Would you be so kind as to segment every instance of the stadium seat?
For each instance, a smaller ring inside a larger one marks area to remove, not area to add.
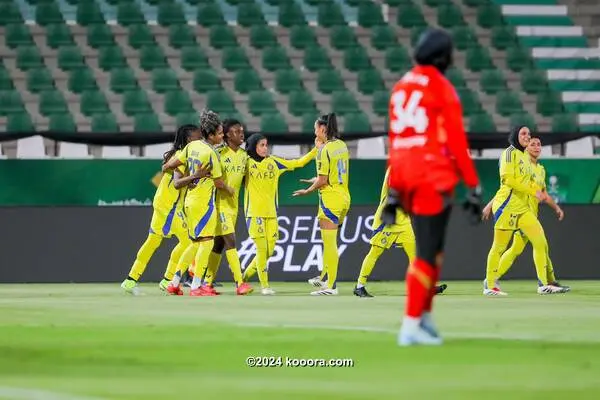
[[[152,87],[155,92],[160,93],[164,93],[170,91],[179,89],[180,85],[175,70],[168,68],[162,69],[157,69],[152,72]]]
[[[401,4],[398,8],[398,13],[397,22],[401,27],[406,28],[419,27],[423,27],[427,25],[425,18],[418,6],[411,2],[412,3]]]
[[[358,73],[358,91],[363,94],[370,95],[381,90],[385,90],[385,84],[383,83],[383,79],[375,67],[369,69],[364,69]]]
[[[544,91],[548,90],[547,82],[545,78],[545,75],[542,71],[531,69],[525,70],[521,73],[521,86],[524,91],[529,94],[537,94]]]
[[[274,32],[269,26],[265,25],[257,25],[251,27],[250,32],[250,42],[251,46],[257,49],[262,49],[275,46],[278,44],[277,39]]]
[[[156,69],[169,68],[165,55],[160,46],[154,45],[147,45],[141,48],[139,57],[140,61],[140,66],[143,70],[148,71],[152,71]]]
[[[87,42],[89,46],[95,49],[102,47],[111,46],[115,44],[115,40],[111,29],[109,25],[101,24],[103,25],[94,25],[88,26],[87,31]]]
[[[318,118],[318,113],[317,115],[316,110],[312,111],[314,112],[307,113],[301,116],[302,120],[302,132],[306,134],[314,134],[314,124],[317,118]]]
[[[578,132],[578,125],[575,116],[568,114],[558,114],[553,117],[552,122],[552,131],[561,133],[572,132]]]
[[[11,91],[0,92],[0,115],[5,115],[18,114],[24,112],[24,105],[19,91],[15,90],[9,90]]]
[[[142,12],[139,7],[138,3],[134,2],[119,2],[117,8],[117,21],[119,25],[127,27],[131,25],[135,25],[146,24],[146,21]]]
[[[0,5],[0,26],[5,26],[13,24],[23,24],[23,19],[20,11],[16,3],[17,2],[5,2]]]
[[[254,26],[263,25],[267,24],[264,17],[260,5],[253,3],[243,3],[238,6],[237,15],[237,21],[240,26],[248,28]]]
[[[0,65],[0,92],[14,89],[14,85],[11,77],[8,71]]]
[[[77,127],[73,118],[70,112],[64,112],[50,115],[49,122],[49,131],[58,132],[68,132],[72,133],[77,131]]]
[[[69,46],[67,47],[61,47],[58,52],[58,65],[61,70],[66,71],[70,71],[76,69],[82,68],[85,66],[84,59],[78,46]]]
[[[254,91],[249,94],[248,103],[248,109],[251,114],[255,116],[259,116],[276,112],[277,110],[275,102],[270,92],[266,91]]]
[[[283,94],[288,94],[294,91],[302,90],[303,88],[302,80],[299,74],[296,70],[292,69],[288,69],[284,70],[277,70],[275,77],[275,86],[277,91]]]
[[[175,116],[180,113],[190,113],[194,111],[193,105],[189,95],[186,90],[181,89],[177,90],[171,91],[165,94],[164,103],[164,112],[171,116]],[[215,108],[214,111],[219,112]]]
[[[486,4],[478,8],[477,13],[477,21],[478,25],[484,28],[489,29],[498,26],[504,25],[501,12],[498,6],[494,4]]]
[[[341,8],[339,4],[334,2],[321,1],[318,6],[317,22],[320,27],[330,28],[334,26],[345,25],[346,23]]]
[[[26,112],[20,112],[22,113],[11,114],[8,116],[6,126],[7,132],[32,132],[36,130],[34,126],[30,115]]]
[[[198,69],[194,74],[193,82],[194,90],[199,93],[208,93],[208,92],[220,90],[222,86],[218,74],[214,70],[206,68],[208,69]]]
[[[348,91],[338,91],[333,93],[332,98],[332,111],[342,116],[353,113],[357,112],[359,108],[356,100],[354,96]]]
[[[455,45],[458,50],[467,50],[468,48],[477,46],[478,44],[476,35],[472,28],[468,26],[458,26],[454,28],[453,27],[452,32],[453,40]]]
[[[77,4],[76,19],[78,25],[85,26],[93,25],[98,24],[106,24],[102,11],[97,3],[93,1],[85,2],[87,1],[82,1]]]
[[[226,70],[230,72],[234,72],[241,69],[245,69],[250,68],[250,63],[243,48],[241,47],[233,47],[229,48],[225,48],[223,51],[222,63],[222,67]]]
[[[512,28],[508,26],[497,26],[492,29],[492,33],[491,40],[492,46],[498,50],[505,50],[509,48],[513,47],[517,45],[515,36]]]
[[[207,94],[207,108],[219,113],[225,113],[223,114],[231,113],[235,112],[235,108],[234,103],[232,98],[227,91],[223,90],[215,90],[217,91],[212,91]]]
[[[144,157],[152,159],[162,159],[165,153],[170,150],[172,144],[168,143],[160,143],[162,144],[149,145],[145,146],[144,151]],[[147,130],[144,122],[141,121],[142,115],[136,117],[136,123],[138,118],[140,118],[141,128],[140,130],[136,129],[136,131],[145,132],[158,132],[162,131],[162,128],[158,130]]]
[[[540,92],[537,97],[536,105],[536,109],[538,113],[546,117],[550,117],[556,114],[564,113],[564,108],[559,94],[555,92],[549,90],[544,92]]]
[[[145,114],[141,113],[136,114],[134,118],[134,130],[137,132],[162,132],[163,130],[158,117],[155,113],[150,112]],[[146,151],[147,151],[150,146],[146,146]]]
[[[480,86],[483,92],[487,94],[493,95],[501,91],[506,90],[506,82],[500,70],[494,70],[486,70],[481,72],[480,79]]]
[[[179,49],[188,46],[197,46],[196,38],[194,33],[191,27],[186,24],[181,25],[171,25],[169,28],[169,44],[172,48]]]
[[[68,82],[68,88],[72,93],[80,94],[85,91],[97,89],[97,84],[92,70],[86,67],[71,70],[69,75]]]
[[[482,106],[476,93],[465,87],[463,88],[457,88],[457,92],[461,101],[463,109],[463,115],[468,116],[482,112]]]
[[[455,87],[460,88],[466,87],[466,82],[460,69],[456,68],[457,67],[453,67],[449,69],[448,69],[445,75]]]
[[[372,98],[372,104],[374,113],[380,117],[387,116],[389,111],[389,107],[390,93],[387,91],[379,91],[374,94]]]
[[[397,38],[393,28],[387,25],[377,26],[371,29],[371,43],[372,47],[378,50],[383,51],[398,44]]]
[[[288,28],[306,25],[306,21],[305,16],[300,5],[295,2],[289,1],[282,3],[278,8],[278,23],[282,26]]]
[[[372,28],[381,25],[385,25],[383,18],[381,7],[380,5],[370,1],[361,1],[358,7],[358,16],[357,14],[358,25],[365,28]]]
[[[262,56],[262,66],[265,70],[273,72],[282,69],[286,69],[290,68],[290,61],[285,50],[281,45],[277,47],[272,47],[264,50]]]
[[[92,158],[88,151],[88,147],[87,144],[75,143],[64,142],[60,142],[59,145],[60,147],[59,158],[79,159]]]
[[[440,26],[447,29],[448,28],[465,25],[465,22],[463,18],[463,15],[460,9],[452,3],[450,2],[438,8],[438,16],[437,21]]]
[[[247,94],[253,91],[262,90],[262,83],[261,79],[257,73],[253,69],[249,68],[250,69],[238,70],[236,73],[234,79],[234,86],[237,93]]]
[[[493,120],[491,116],[485,112],[472,115],[469,120],[468,132],[475,133],[495,133],[497,130]]]
[[[33,39],[27,26],[22,24],[16,24],[12,25],[5,26],[5,43],[8,48],[15,49],[21,47],[26,47],[34,45]]]
[[[347,49],[344,53],[344,65],[346,69],[353,72],[357,72],[362,70],[372,68],[371,60],[366,50],[360,46]]]
[[[488,4],[488,0],[462,0],[463,3],[467,6],[471,8],[476,8],[486,4]]]
[[[110,73],[110,89],[114,92],[119,94],[136,89],[138,85],[135,75],[132,69],[128,68],[119,68],[117,69],[113,69]]]
[[[391,71],[396,73],[405,72],[412,67],[412,60],[410,56],[404,47],[400,46],[390,47],[386,52],[385,57],[385,64],[387,69]]]
[[[38,69],[29,70],[27,74],[27,88],[30,92],[35,93],[39,93],[45,91],[54,90],[54,81],[52,76],[49,70],[45,68],[40,68]]]
[[[198,124],[199,122],[199,117],[198,113],[194,112],[189,112],[187,113],[183,113],[177,114],[176,118],[176,122],[177,126],[179,126],[187,124]]]
[[[132,158],[130,146],[102,146],[101,150],[101,154],[103,159],[125,159]]]
[[[226,25],[220,25],[211,27],[209,37],[210,35],[210,44],[212,48],[219,49],[223,49],[229,47],[237,47],[238,43],[235,35],[233,31]]]
[[[312,97],[308,91],[304,90],[300,90],[290,94],[289,98],[288,107],[288,111],[293,115],[297,117],[307,114],[316,114],[316,109],[314,101]]]
[[[316,46],[317,40],[314,32],[312,28],[306,25],[300,26],[293,26],[290,31],[290,43],[293,48],[300,50],[304,50],[313,46],[317,47]]]
[[[17,48],[17,58],[16,63],[18,68],[23,71],[26,71],[31,69],[40,68],[44,66],[40,52],[36,46],[25,46]]]
[[[522,104],[518,95],[511,91],[504,91],[497,94],[496,112],[501,115],[507,117],[513,114],[521,113],[523,110]]]
[[[525,69],[531,68],[529,54],[524,50],[519,47],[512,47],[507,51],[507,55],[506,62],[508,68],[515,72],[519,72]]]
[[[515,126],[524,125],[528,127],[533,131],[537,131],[537,126],[535,120],[529,113],[522,111],[514,113],[510,117],[510,122],[511,126]]]
[[[209,68],[210,66],[208,59],[199,46],[186,46],[181,49],[181,67],[188,72],[192,72],[197,70]]]
[[[36,23],[41,26],[45,26],[55,24],[60,24],[64,23],[63,17],[58,5],[52,1],[47,3],[41,3],[36,6],[35,15]]]
[[[304,65],[308,70],[312,72],[316,72],[322,69],[328,69],[332,68],[331,62],[328,55],[326,50],[321,47],[310,47],[305,50],[304,56]]]
[[[165,1],[159,4],[157,12],[158,12],[157,21],[159,25],[168,27],[174,25],[182,25],[187,23],[183,10],[181,3]]]
[[[215,26],[220,26],[225,24],[225,20],[219,5],[215,3],[208,3],[201,5],[199,5],[197,15],[197,21],[199,25],[209,28]]]
[[[135,49],[140,49],[146,46],[155,46],[156,42],[153,34],[150,28],[147,24],[137,24],[135,25],[131,25],[128,30],[128,42],[129,46]]]
[[[411,29],[411,47],[415,47],[423,32],[429,27],[424,25],[425,26],[416,26]]]
[[[18,159],[42,159],[47,157],[45,151],[44,138],[41,136],[32,136],[25,138],[19,139],[17,143],[17,150],[16,155]],[[23,127],[25,127],[27,123],[26,118],[28,117],[23,116]]]
[[[338,26],[330,28],[330,44],[332,48],[339,50],[344,50],[356,46],[358,42],[356,37],[352,28],[348,26]]]
[[[61,91],[53,89],[40,93],[39,113],[47,117],[53,114],[69,112],[66,101]]]
[[[96,114],[102,114],[110,112],[106,98],[103,93],[99,90],[90,90],[82,93],[81,97],[80,112],[84,115],[90,117]]]
[[[493,63],[490,55],[488,51],[483,47],[477,46],[468,49],[466,55],[466,65],[469,70],[476,72],[480,72],[480,71],[493,68]]]
[[[333,69],[326,69],[318,71],[317,82],[317,88],[321,93],[326,94],[330,94],[336,91],[346,90],[343,80],[341,76],[337,70]]]
[[[364,133],[371,132],[371,127],[368,116],[363,112],[357,112],[355,113],[351,113],[346,115],[344,119],[344,132],[355,133]]]
[[[143,89],[138,88],[131,91],[124,93],[123,98],[123,111],[126,115],[131,116],[138,114],[145,114],[149,113],[153,111],[147,94]]]
[[[70,30],[68,26],[64,24],[60,24],[56,25],[53,25],[46,27],[46,42],[47,46],[53,49],[57,49],[61,47],[66,47],[74,45],[74,40]]]
[[[260,128],[261,132],[268,133],[285,133],[289,132],[288,125],[283,117],[280,113],[274,112],[276,113],[269,113],[262,116],[260,124]]]

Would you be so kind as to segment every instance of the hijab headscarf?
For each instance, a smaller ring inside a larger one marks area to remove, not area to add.
[[[259,153],[256,151],[258,143],[262,140],[267,138],[263,134],[255,133],[249,137],[246,141],[246,151],[249,157],[258,162],[260,162],[265,158],[257,154]]]
[[[521,129],[527,127],[524,125],[517,125],[511,129],[508,139],[509,144],[521,151],[523,151],[526,149],[519,142],[519,133]]]

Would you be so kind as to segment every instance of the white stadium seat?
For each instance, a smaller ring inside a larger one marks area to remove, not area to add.
[[[42,136],[32,136],[27,138],[19,139],[17,143],[17,150],[16,154],[17,158],[22,159],[35,159],[46,158],[44,140]]]
[[[587,137],[572,141],[566,143],[566,150],[565,155],[568,157],[591,157],[594,155],[593,150],[593,143],[591,137]]]
[[[92,158],[88,151],[88,147],[87,144],[74,143],[64,142],[59,142],[59,157],[62,158],[73,159],[77,159]]]
[[[162,159],[164,154],[171,148],[172,144],[170,143],[160,143],[162,144],[149,145],[145,146],[144,151],[144,157],[152,159]]]
[[[357,149],[357,158],[368,159],[382,159],[386,158],[385,147],[385,137],[381,137],[362,139],[358,140]]]
[[[111,159],[121,159],[134,158],[131,154],[130,147],[128,146],[102,146],[102,158]]]
[[[273,145],[272,150],[272,154],[279,157],[291,159],[292,158],[297,158],[301,156],[301,149],[300,145]]]

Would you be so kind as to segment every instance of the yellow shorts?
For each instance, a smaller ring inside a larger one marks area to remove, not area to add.
[[[237,220],[237,213],[224,212],[220,212],[217,219],[217,225],[216,227],[215,236],[224,236],[235,233],[235,227]]]
[[[266,237],[268,239],[279,240],[279,228],[277,218],[272,218],[252,217],[246,219],[247,228],[248,228],[249,237],[253,239]]]
[[[523,226],[531,225],[536,223],[537,219],[536,215],[530,210],[520,213],[514,213],[509,210],[505,210],[500,213],[494,211],[494,216],[495,222],[494,229],[501,230],[510,230],[515,231],[519,230]]]
[[[212,199],[207,206],[206,202],[190,203],[186,203],[184,207],[189,238],[193,240],[203,237],[208,237],[215,236],[215,233],[217,225],[217,214],[214,199]]]
[[[319,206],[317,218],[320,219],[325,219],[330,221],[337,225],[341,225],[343,222],[348,212],[350,205],[350,200],[337,197],[334,195],[319,195]]]
[[[371,245],[380,247],[385,249],[389,249],[393,246],[398,247],[404,247],[404,243],[415,243],[416,239],[411,225],[407,224],[406,226],[403,226],[401,231],[396,230],[392,231],[384,225],[374,230],[373,235],[370,241]]]
[[[154,209],[150,225],[150,230],[148,231],[166,238],[169,238],[173,235],[178,236],[187,235],[187,227],[183,211],[179,209],[173,208],[167,213]]]

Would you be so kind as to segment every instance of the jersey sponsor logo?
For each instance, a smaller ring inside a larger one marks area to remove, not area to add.
[[[223,165],[222,169],[226,172],[224,173],[237,173],[244,174],[245,172],[245,165]]]
[[[274,171],[250,171],[250,175],[252,178],[261,179],[274,179],[276,175]]]

